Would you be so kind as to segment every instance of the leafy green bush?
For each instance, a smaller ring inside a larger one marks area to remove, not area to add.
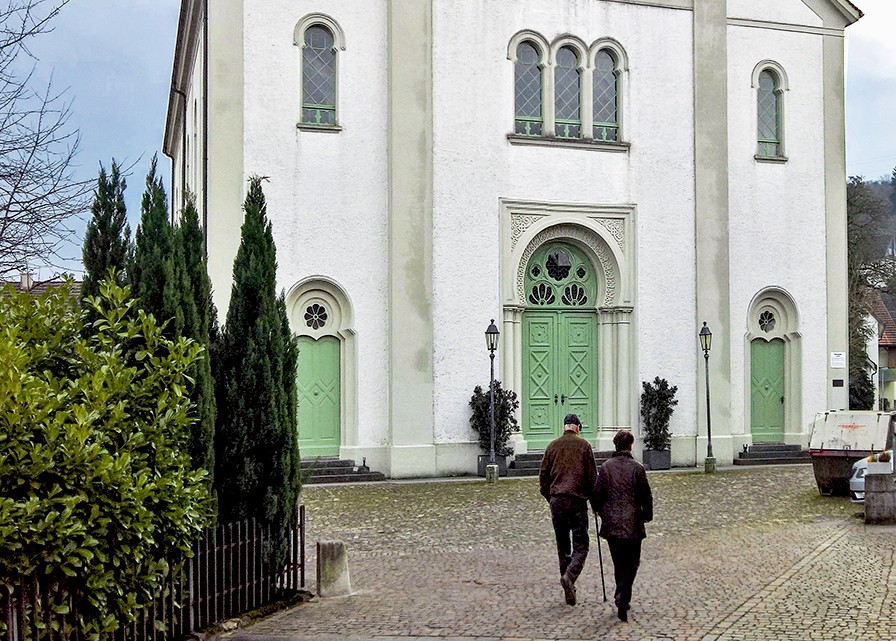
[[[643,390],[640,399],[640,412],[643,420],[645,449],[660,451],[669,449],[671,444],[671,434],[668,428],[675,406],[679,401],[673,398],[677,392],[677,386],[669,386],[667,380],[656,377],[652,383],[644,381],[642,385]]]
[[[494,384],[495,388],[495,454],[503,456],[512,454],[513,448],[507,443],[511,435],[519,429],[514,413],[519,406],[516,393],[511,390],[506,390],[501,387],[501,382],[496,380]],[[487,454],[490,450],[490,399],[488,391],[483,391],[482,386],[476,386],[469,404],[472,409],[472,413],[470,421],[471,427],[478,433],[480,446]]]
[[[9,291],[0,296],[0,472],[0,583],[9,589],[19,576],[34,576],[43,584],[57,585],[70,595],[76,626],[87,639],[97,639],[134,615],[136,608],[163,590],[169,567],[166,559],[179,551],[185,553],[210,520],[210,500],[205,470],[192,470],[187,450],[191,421],[186,372],[201,354],[199,345],[184,339],[173,342],[164,338],[154,318],[137,309],[128,291],[108,280],[100,285],[100,295],[89,299],[91,324],[85,328],[82,313],[65,287],[36,299]]]

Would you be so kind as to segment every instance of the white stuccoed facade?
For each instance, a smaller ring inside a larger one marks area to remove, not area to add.
[[[604,450],[620,426],[639,434],[638,399],[642,382],[661,376],[680,389],[671,428],[673,465],[701,465],[706,449],[704,361],[695,336],[705,319],[714,332],[711,354],[712,440],[719,463],[729,464],[743,445],[762,439],[751,412],[758,393],[752,362],[768,343],[784,346],[771,361],[781,369],[782,424],[775,440],[805,444],[814,412],[847,406],[846,370],[831,368],[830,352],[846,352],[845,223],[845,166],[843,104],[843,34],[860,12],[846,0],[728,0],[660,0],[183,0],[165,142],[173,163],[174,205],[193,192],[206,223],[209,263],[220,320],[225,317],[247,176],[261,174],[278,254],[278,274],[296,335],[338,343],[338,378],[335,453],[397,478],[474,473],[479,450],[467,407],[474,385],[488,386],[489,363],[483,332],[493,317],[502,333],[495,376],[522,396],[517,452],[540,448],[529,423],[535,316],[524,283],[530,259],[550,243],[580,252],[593,270],[596,295],[586,306],[596,337],[587,354],[591,441]],[[620,141],[617,145],[514,138],[514,46],[527,39],[555,46],[611,42],[622,51]],[[318,23],[334,31],[337,60],[337,128],[315,129],[301,126],[301,27]],[[783,158],[757,159],[757,73],[768,65],[782,75]],[[328,309],[324,327],[310,327],[304,315],[313,303]],[[560,325],[569,310],[552,310]]]

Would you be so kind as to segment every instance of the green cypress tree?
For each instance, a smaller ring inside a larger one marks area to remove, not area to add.
[[[296,420],[296,399],[295,378],[297,346],[288,324],[284,297],[276,297],[276,252],[260,179],[252,177],[244,204],[245,216],[241,232],[241,242],[234,264],[234,280],[226,322],[217,346],[215,379],[217,407],[215,487],[218,493],[220,519],[225,522],[250,517],[271,523],[279,532],[295,513],[300,486]]]
[[[189,375],[194,381],[190,395],[196,410],[196,420],[191,437],[190,453],[194,466],[205,468],[212,476],[214,469],[214,445],[215,411],[214,384],[211,371],[210,334],[212,327],[216,325],[215,310],[211,298],[212,290],[203,249],[203,235],[194,201],[188,198],[175,231],[175,246],[180,258],[178,265],[185,278],[183,309],[184,313],[183,335],[192,339],[205,348],[204,357],[195,363]]]
[[[185,273],[182,264],[183,255],[179,256],[174,245],[174,234],[169,218],[167,198],[161,177],[157,175],[157,156],[153,156],[141,205],[141,219],[135,235],[135,244],[132,268],[129,275],[134,296],[139,299],[141,308],[155,317],[159,323],[166,323],[165,333],[168,338],[173,338],[181,335],[184,323],[182,303],[184,294]]]
[[[126,183],[125,177],[120,173],[120,167],[113,158],[109,175],[101,164],[93,201],[91,208],[92,216],[87,226],[82,252],[85,273],[81,293],[82,299],[100,294],[100,282],[108,278],[110,268],[116,270],[118,284],[123,284],[128,270],[130,247],[130,228],[127,222],[127,216],[124,194]]]

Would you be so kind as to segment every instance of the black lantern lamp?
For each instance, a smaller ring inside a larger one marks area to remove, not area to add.
[[[711,472],[715,471],[715,461],[713,453],[711,434],[710,388],[708,363],[709,359],[709,352],[711,348],[712,334],[705,320],[703,326],[698,334],[701,348],[704,352],[705,364],[706,388],[706,410],[707,432],[707,454],[705,464],[705,472]]]
[[[494,387],[494,362],[495,354],[498,344],[500,333],[495,324],[494,318],[485,332],[486,342],[490,357],[490,367],[490,437],[489,464],[494,466],[495,462],[495,410]]]

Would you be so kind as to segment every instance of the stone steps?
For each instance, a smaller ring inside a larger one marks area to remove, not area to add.
[[[515,460],[510,463],[507,476],[512,477],[538,476],[544,452],[528,452],[530,453],[516,455]],[[594,451],[595,463],[598,467],[612,455],[612,451]]]
[[[302,483],[309,484],[334,483],[381,481],[385,480],[385,476],[380,472],[371,471],[366,465],[357,465],[355,461],[350,459],[340,459],[336,457],[315,457],[301,460],[302,473],[307,475]]]
[[[785,464],[812,464],[808,450],[802,450],[800,445],[779,443],[756,443],[751,445],[744,451],[740,452],[734,461],[735,465],[743,466],[756,465]]]

